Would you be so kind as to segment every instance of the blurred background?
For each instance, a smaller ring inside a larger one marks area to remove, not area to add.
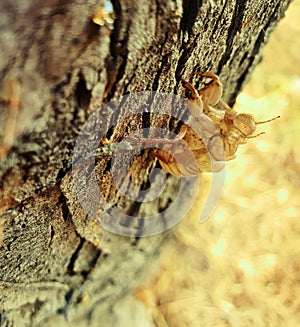
[[[300,0],[295,0],[290,6],[285,17],[276,29],[263,53],[264,59],[255,70],[250,82],[239,96],[234,108],[240,112],[251,113],[259,120],[265,120],[280,115],[281,119],[258,126],[258,132],[267,132],[255,139],[249,139],[246,145],[240,146],[236,159],[227,163],[226,172],[226,182],[223,197],[213,215],[203,225],[198,222],[199,208],[195,208],[174,232],[175,236],[161,256],[159,273],[155,279],[143,288],[138,290],[136,296],[146,303],[159,327],[240,326],[300,326],[300,198],[299,194],[300,182],[300,26]]]

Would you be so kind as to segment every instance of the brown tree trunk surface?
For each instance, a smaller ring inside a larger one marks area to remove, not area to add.
[[[261,59],[261,51],[278,22],[282,18],[290,0],[258,1],[243,0],[213,1],[164,0],[158,1],[107,0],[67,1],[48,0],[41,2],[30,0],[15,1],[9,0],[0,2],[0,75],[1,97],[0,101],[1,147],[0,171],[1,175],[0,194],[0,326],[135,326],[126,320],[133,313],[124,299],[147,273],[151,262],[155,261],[170,234],[168,231],[148,237],[130,237],[114,234],[104,229],[89,217],[78,201],[72,177],[72,155],[78,133],[88,117],[102,105],[125,94],[143,91],[156,91],[184,95],[184,90],[180,84],[180,78],[196,71],[210,71],[220,76],[224,86],[224,99],[231,105],[255,66]],[[146,210],[149,216],[159,213],[173,201],[178,179],[170,176],[164,193],[147,207],[139,205],[122,196],[111,179],[106,180],[110,166],[109,156],[103,156],[96,164],[97,180],[104,183],[105,198],[128,214],[141,217]],[[116,122],[127,113],[124,108],[116,113],[112,110],[102,111],[103,121],[114,125],[113,138],[119,141],[125,134],[145,125],[144,117],[127,117],[121,122]],[[147,183],[149,173],[156,163],[145,150],[135,161],[130,175],[134,183],[141,190]],[[150,126],[164,126],[168,123],[158,116],[151,116]],[[111,5],[114,13],[108,14]],[[93,198],[93,193],[85,196]],[[182,196],[182,204],[187,200]],[[144,325],[139,321],[136,326]],[[122,310],[128,313],[124,317]]]

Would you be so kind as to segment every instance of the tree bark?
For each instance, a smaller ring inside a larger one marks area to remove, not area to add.
[[[156,91],[184,96],[184,90],[180,84],[180,78],[196,71],[210,71],[220,76],[224,86],[224,100],[232,106],[238,93],[261,58],[262,51],[276,25],[283,16],[291,0],[257,1],[244,0],[212,1],[165,0],[159,1],[133,1],[129,0],[97,1],[66,1],[48,0],[41,3],[33,0],[13,1],[0,2],[0,24],[1,134],[4,141],[12,111],[16,115],[14,131],[13,143],[2,156],[0,163],[1,180],[0,263],[0,326],[134,326],[134,322],[125,321],[131,314],[125,298],[148,272],[150,263],[154,262],[170,235],[169,231],[146,237],[129,237],[115,234],[103,228],[87,214],[77,198],[72,173],[72,157],[78,133],[90,116],[102,106],[125,94],[146,91]],[[103,182],[104,197],[126,214],[142,217],[146,211],[149,217],[161,212],[174,202],[179,182],[178,178],[170,176],[164,192],[159,199],[148,205],[139,205],[122,195],[109,175],[111,162],[109,156],[102,156],[96,163],[97,184]],[[146,119],[141,115],[120,120],[129,109],[125,107],[117,110],[102,110],[103,121],[115,128],[108,133],[117,141],[138,128],[153,126],[164,127],[170,123],[157,114]],[[141,190],[147,186],[149,176],[156,163],[146,149],[135,157],[130,173],[132,182]],[[6,85],[15,85],[16,96]],[[124,319],[122,310],[127,311],[128,317]],[[180,200],[185,204],[188,194]],[[124,228],[143,228],[129,225]],[[109,16],[110,4],[114,12]],[[20,99],[13,104],[20,93]]]

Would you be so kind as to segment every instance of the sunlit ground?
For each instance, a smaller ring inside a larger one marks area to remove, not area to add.
[[[267,132],[241,146],[236,159],[227,163],[226,182],[223,197],[215,213],[203,224],[199,224],[197,217],[192,216],[185,220],[175,232],[175,238],[161,256],[161,271],[156,280],[144,290],[147,294],[148,302],[159,327],[210,326],[273,326],[300,326],[300,174],[300,23],[300,1],[296,0],[289,8],[286,18],[281,22],[264,51],[264,60],[256,69],[250,82],[238,98],[235,109],[241,112],[252,113],[259,120],[265,120],[281,114],[281,118],[268,124],[260,125],[258,130]]]

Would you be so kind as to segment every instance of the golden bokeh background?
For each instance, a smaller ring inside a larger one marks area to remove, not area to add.
[[[236,159],[226,165],[226,181],[223,197],[213,215],[203,224],[198,223],[199,208],[195,208],[174,232],[175,237],[167,247],[161,257],[159,274],[150,284],[137,291],[137,297],[146,303],[159,327],[186,327],[252,326],[293,327],[300,326],[300,132],[300,0],[295,0],[290,6],[285,17],[277,27],[263,53],[264,59],[257,67],[250,81],[238,98],[234,109],[240,112],[251,113],[259,120],[264,120],[280,115],[280,119],[267,124],[259,125],[258,130],[267,133],[253,139],[249,139],[246,145],[240,146]]]

